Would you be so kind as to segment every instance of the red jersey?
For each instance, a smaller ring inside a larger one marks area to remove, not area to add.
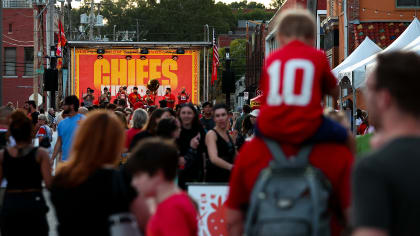
[[[178,95],[178,104],[181,104],[179,105],[187,103],[189,99],[189,95],[185,93],[182,93]]]
[[[343,228],[339,225],[337,215],[333,214],[337,212],[336,208],[345,210],[350,207],[351,187],[351,171],[354,159],[351,153],[345,146],[333,143],[323,143],[314,146],[310,155],[309,160],[312,165],[320,169],[329,180],[332,186],[334,199],[331,199],[331,205],[336,207],[331,209],[332,217],[331,224],[332,236],[338,236]],[[232,209],[239,210],[247,209],[249,203],[252,190],[261,170],[268,166],[269,162],[272,160],[272,156],[266,144],[260,138],[255,138],[244,144],[235,161],[230,180],[230,189],[227,201],[227,206]],[[286,156],[296,155],[299,151],[297,145],[281,145]]]
[[[323,108],[321,104],[322,98],[326,91],[337,87],[337,80],[331,72],[330,67],[324,52],[318,50],[299,41],[293,41],[272,54],[266,59],[260,84],[263,93],[261,111],[257,122],[259,131],[264,135],[280,142],[295,143],[293,144],[301,143],[313,135],[320,126],[322,119]]]
[[[126,131],[125,147],[128,149],[129,149],[131,142],[132,141],[134,136],[138,133],[142,131],[142,129],[131,128]]]
[[[172,94],[165,94],[164,98],[167,102],[167,107],[173,109],[175,106],[175,99],[176,99],[174,95]]]
[[[155,103],[155,95],[151,94],[152,95],[148,95],[146,94],[143,98],[143,99],[147,104],[149,106],[153,106]]]
[[[193,204],[187,194],[182,193],[171,196],[162,202],[158,205],[155,214],[151,218],[148,223],[147,228],[147,236],[198,236],[198,229],[197,212]]]
[[[130,94],[128,98],[129,102],[132,108],[133,107],[134,107],[135,104],[139,102],[143,102],[143,100],[140,94],[137,93],[136,95],[134,92]]]
[[[120,92],[117,93],[116,98],[116,99],[120,99],[127,100],[127,96],[125,92],[124,91],[120,93]]]

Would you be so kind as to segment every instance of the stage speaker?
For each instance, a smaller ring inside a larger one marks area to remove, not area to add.
[[[46,69],[44,73],[44,90],[47,91],[58,91],[58,70],[56,69]]]

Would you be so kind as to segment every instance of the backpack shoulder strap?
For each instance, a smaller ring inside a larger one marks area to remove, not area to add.
[[[276,142],[270,139],[264,137],[263,140],[266,145],[270,151],[270,152],[273,157],[274,162],[280,166],[284,166],[286,167],[290,165],[290,163],[287,159],[279,144]]]
[[[264,137],[263,140],[269,149],[271,154],[273,157],[273,159],[277,165],[284,167],[304,167],[308,165],[309,163],[309,154],[311,153],[312,149],[312,145],[306,145],[301,148],[296,157],[289,160],[284,153],[281,148],[279,144],[273,140]]]
[[[302,147],[298,153],[295,159],[294,160],[294,166],[299,167],[304,167],[308,165],[309,165],[309,156],[312,150],[312,145],[304,145],[306,146],[302,146]]]

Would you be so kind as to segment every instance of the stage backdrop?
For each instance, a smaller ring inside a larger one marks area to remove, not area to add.
[[[98,59],[97,49],[77,48],[71,48],[71,80],[70,93],[77,95],[80,99],[89,87],[94,90],[95,101],[99,96],[104,87],[109,87],[112,96],[115,96],[120,86],[128,86],[128,93],[131,93],[134,86],[139,87],[139,93],[143,96],[146,92],[149,80],[158,79],[160,83],[157,101],[161,100],[166,88],[169,86],[176,97],[184,86],[188,94],[190,94],[190,101],[196,104],[199,102],[199,50],[185,50],[185,54],[179,55],[176,61],[173,58],[176,49],[170,49],[150,50],[145,59],[140,59],[140,49],[106,49],[102,59]],[[127,59],[126,56],[131,56],[131,59]]]

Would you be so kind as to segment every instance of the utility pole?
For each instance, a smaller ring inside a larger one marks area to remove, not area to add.
[[[101,39],[102,39],[101,32],[101,27],[97,27],[98,29],[98,34]],[[98,17],[100,15],[101,5],[102,4],[98,3]]]
[[[230,97],[232,80],[235,78],[232,78],[231,65],[230,52],[230,48],[225,48],[226,67],[226,73],[227,77],[222,79],[227,81],[225,81],[226,87],[226,105],[230,110]]]
[[[136,19],[136,30],[137,42],[139,42],[139,21],[140,20]]]
[[[208,94],[207,92],[208,88],[207,88],[206,71],[206,59],[207,49],[206,45],[203,49],[203,91],[203,98],[204,102],[208,101],[207,94]],[[208,27],[208,25],[205,25],[204,28],[204,41],[206,41],[206,36],[207,30],[206,32],[206,27]]]
[[[38,43],[38,18],[37,19],[38,9],[37,11],[38,6],[35,6],[34,11],[34,57],[33,76],[33,91],[35,104],[38,104],[38,52],[39,48]]]
[[[68,19],[69,31],[68,29],[69,35],[68,33],[69,40],[72,40],[73,39],[72,34],[71,16],[71,0],[67,0],[67,2],[68,8],[67,6]],[[62,22],[64,26],[64,21],[62,21]]]
[[[113,38],[114,36],[113,40],[115,43],[116,39],[116,25],[114,25],[113,28]]]
[[[3,85],[2,87],[3,79],[3,41],[3,4],[3,0],[0,0],[0,105],[3,104],[2,99],[3,94],[2,91]]]
[[[89,23],[90,27],[89,36],[89,41],[93,41],[94,39],[94,21],[95,17],[94,12],[94,2],[95,1],[91,0],[91,5],[90,3],[91,11],[89,17]]]
[[[46,47],[47,53],[49,57],[49,65],[46,65],[50,68],[52,68],[53,64],[51,56],[55,55],[54,48],[54,20],[55,8],[54,4],[50,3],[48,3],[47,18],[47,40]],[[54,100],[55,96],[55,91],[49,91],[51,92],[47,92],[47,108],[53,106],[52,101]],[[49,105],[48,101],[50,101]]]

